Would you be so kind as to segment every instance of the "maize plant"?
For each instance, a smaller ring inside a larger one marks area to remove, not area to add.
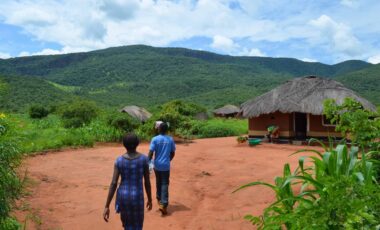
[[[324,153],[311,149],[300,150],[293,154],[308,153],[312,153],[307,156],[300,156],[298,163],[298,167],[292,173],[289,164],[284,165],[283,176],[275,178],[275,183],[271,184],[264,182],[253,182],[242,186],[235,191],[258,185],[263,185],[272,189],[276,195],[276,201],[266,208],[261,216],[246,215],[245,218],[260,229],[312,229],[347,229],[380,227],[380,188],[374,177],[373,162],[367,160],[367,156],[373,153],[361,153],[361,159],[358,158],[359,148],[355,147],[348,148],[346,144],[339,144],[334,148],[331,143],[328,148],[321,143],[324,148]],[[294,192],[301,186],[300,192]]]

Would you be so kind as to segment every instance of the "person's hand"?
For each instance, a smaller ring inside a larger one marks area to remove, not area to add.
[[[110,209],[107,207],[106,206],[103,213],[103,217],[106,223],[107,222],[108,222],[109,217],[110,213]]]
[[[146,205],[146,207],[149,211],[152,210],[152,201],[148,201]]]

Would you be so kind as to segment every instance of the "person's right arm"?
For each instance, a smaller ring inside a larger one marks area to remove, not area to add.
[[[120,174],[116,164],[115,164],[114,168],[113,177],[109,188],[109,192],[107,198],[106,204],[104,210],[103,217],[106,222],[108,222],[110,211],[109,207],[115,193],[117,186],[118,181]]]
[[[155,142],[154,137],[151,141],[148,156],[149,162],[153,157],[153,156],[155,148]]]
[[[173,157],[174,159],[176,148],[175,143],[173,139],[171,139],[171,146],[172,144],[171,148],[170,157],[170,161],[172,161]]]
[[[146,206],[148,210],[151,210],[152,208],[152,203],[151,186],[149,172],[149,166],[147,162],[144,166],[144,181],[146,193],[148,200]]]

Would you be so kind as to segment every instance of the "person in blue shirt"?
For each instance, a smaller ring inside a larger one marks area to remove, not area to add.
[[[154,154],[154,170],[156,177],[156,196],[160,211],[161,211],[162,215],[166,215],[169,202],[169,188],[170,166],[170,161],[174,158],[176,149],[175,144],[172,137],[166,135],[168,128],[168,124],[164,122],[158,126],[159,135],[152,138],[150,145],[150,149],[148,157],[150,161]]]

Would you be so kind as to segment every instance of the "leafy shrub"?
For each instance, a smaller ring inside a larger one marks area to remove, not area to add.
[[[41,105],[32,105],[29,109],[29,114],[30,118],[36,119],[40,119],[48,116],[49,112],[49,110],[43,106]]]
[[[358,145],[366,147],[371,147],[373,150],[380,149],[380,144],[374,140],[380,137],[380,113],[370,111],[363,109],[362,105],[358,102],[351,98],[345,98],[344,102],[340,106],[335,101],[331,99],[324,101],[324,113],[331,122],[336,124],[336,131],[341,132],[345,137],[348,133],[353,142]]]
[[[21,155],[18,149],[15,141],[9,135],[9,129],[10,127],[9,122],[4,114],[0,114],[0,127],[2,127],[2,131],[0,134],[0,225],[1,229],[17,229],[17,224],[9,215],[13,201],[18,198],[20,192],[21,186],[21,182],[17,176],[16,169],[20,163],[21,159]]]
[[[237,136],[242,134],[246,134],[248,126],[246,120],[231,119],[227,120],[223,119],[212,119],[205,121],[191,121],[191,133],[196,136],[200,138],[222,137],[233,136]]]
[[[129,116],[129,115],[121,113],[113,113],[109,115],[108,114],[107,122],[110,126],[120,130],[124,132],[130,132],[136,129],[138,126],[139,125],[137,121]]]
[[[207,111],[206,108],[203,107],[197,104],[189,102],[185,102],[181,100],[174,100],[164,104],[161,111],[162,113],[175,112],[182,116],[193,117],[197,114],[202,112],[206,112]]]
[[[299,166],[293,173],[287,163],[284,167],[283,176],[275,178],[275,184],[270,184],[263,182],[253,182],[243,186],[237,190],[252,186],[261,185],[269,187],[276,193],[276,201],[265,209],[263,215],[259,216],[247,215],[245,218],[254,224],[258,226],[258,229],[280,229],[285,226],[288,229],[375,229],[380,223],[380,188],[374,179],[373,163],[367,160],[368,153],[362,153],[362,159],[358,160],[358,147],[353,147],[349,150],[346,145],[339,145],[334,149],[331,147],[325,147],[325,153],[314,150],[302,150],[295,153],[304,152],[310,152],[316,154],[316,156],[304,156],[299,159]],[[301,192],[297,192],[301,183]],[[307,159],[311,161],[306,164]]]
[[[94,103],[90,102],[82,101],[78,101],[80,102],[73,102],[75,103],[65,105],[61,110],[62,118],[63,119],[64,127],[69,128],[77,128],[90,123],[93,119],[97,117],[98,109]]]

